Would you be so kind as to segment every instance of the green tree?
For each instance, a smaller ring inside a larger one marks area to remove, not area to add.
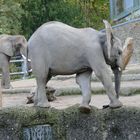
[[[22,23],[22,27],[23,33],[26,37],[29,37],[33,32],[38,27],[43,23],[43,19],[45,15],[44,12],[46,12],[44,8],[44,6],[42,2],[42,0],[23,0],[24,2],[22,3],[22,7],[24,10],[24,14],[23,14],[21,19]]]
[[[96,29],[100,29],[104,27],[102,21],[104,19],[109,19],[109,0],[56,0],[0,0],[0,33],[17,34],[22,34],[29,38],[34,31],[41,25],[46,22],[51,21],[60,21],[75,27],[88,27],[88,26],[92,27]]]
[[[67,0],[68,1],[62,0],[35,0],[37,1],[31,0],[25,0],[25,1],[22,5],[22,7],[24,10],[25,11],[23,16],[22,17],[22,28],[24,32],[25,35],[29,37],[36,29],[38,27],[44,23],[48,21],[60,21],[68,24],[77,26],[80,24],[82,15],[81,14],[79,11],[80,11],[79,6],[77,7],[75,6],[75,2],[71,3],[72,0],[70,0],[70,2]]]
[[[24,34],[28,37],[30,37],[30,36],[39,26],[48,21],[60,21],[73,26],[76,27],[85,27],[89,26],[95,28],[95,29],[99,29],[103,28],[103,25],[102,20],[105,19],[109,19],[109,0],[62,0],[24,0],[24,2],[22,4],[22,8],[24,9],[24,13],[22,17],[22,29]]]
[[[97,29],[100,29],[104,27],[102,20],[105,19],[109,20],[109,0],[99,0],[101,1],[97,0],[78,0],[80,5],[82,9],[81,11],[83,15],[84,19],[85,26],[95,27],[93,28]]]
[[[21,21],[20,19],[23,13],[23,11],[20,6],[20,3],[15,0],[0,0],[0,34],[17,34],[21,33]]]

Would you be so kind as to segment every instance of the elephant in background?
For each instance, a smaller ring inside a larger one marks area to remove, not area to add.
[[[0,35],[0,67],[2,70],[2,77],[1,84],[2,88],[8,89],[11,88],[10,81],[9,64],[10,59],[11,57],[17,55],[15,54],[19,54],[19,53],[24,55],[25,57],[27,54],[27,42],[24,36],[20,35],[10,35],[2,34],[4,35]]]
[[[91,98],[91,86],[90,81],[93,70],[96,76],[97,76],[104,86],[108,95],[110,102],[109,107],[114,108],[121,107],[122,104],[117,97],[116,92],[118,95],[120,88],[120,81],[122,70],[124,70],[127,64],[125,61],[129,62],[130,56],[126,61],[123,56],[127,56],[126,49],[129,46],[133,46],[132,38],[127,38],[125,43],[125,47],[124,49],[120,39],[114,36],[112,28],[110,24],[104,19],[104,23],[106,28],[106,32],[102,32],[95,30],[91,28],[75,28],[60,22],[49,22],[44,24],[36,30],[30,38],[28,42],[28,54],[31,61],[33,72],[36,78],[37,86],[37,93],[35,94],[34,105],[41,107],[49,107],[50,105],[46,96],[46,92],[45,88],[47,83],[51,78],[52,76],[61,75],[67,75],[76,74],[76,82],[80,87],[83,95],[82,102],[80,106],[80,111],[90,111],[90,107],[89,105]],[[113,86],[110,73],[108,68],[108,64],[114,73],[115,79],[115,90]]]

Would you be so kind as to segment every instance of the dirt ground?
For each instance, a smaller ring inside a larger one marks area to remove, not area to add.
[[[22,93],[18,94],[3,94],[3,107],[21,106],[23,105],[26,106],[33,106],[33,104],[29,104],[29,105],[26,104],[27,98],[26,98],[28,94],[26,93],[22,94]],[[52,102],[51,103],[51,107],[54,107],[58,109],[63,109],[71,106],[75,104],[80,104],[81,100],[82,100],[82,96],[80,95],[72,95],[68,96],[60,96],[56,98],[58,99]],[[108,99],[107,95],[92,95],[92,97],[90,105],[94,106],[100,109],[101,109],[103,105],[107,105],[109,103],[109,99]],[[128,96],[122,97],[121,95],[120,100],[125,106],[133,106],[140,107],[140,95],[136,95],[132,96]]]
[[[21,93],[17,94],[3,94],[3,107],[22,106],[20,105],[33,106],[33,104],[28,105],[26,104],[27,100],[27,97],[29,93]],[[51,106],[57,108],[57,109],[61,109],[80,103],[82,99],[82,95],[71,95],[69,96],[60,96],[56,98],[58,99],[52,102],[51,101]],[[54,80],[49,81],[48,86],[50,86],[56,89],[67,88],[80,87],[76,84],[75,79],[76,78],[71,78],[63,79],[61,76],[61,79],[56,79],[58,80],[52,79]],[[19,80],[11,82],[12,85],[14,89],[31,89],[37,86],[36,85],[35,79],[26,79],[24,80]],[[120,99],[123,104],[127,106],[135,106],[140,107],[140,94],[136,95],[130,96],[121,96]],[[102,108],[102,106],[108,104],[109,102],[107,95],[92,95],[92,97],[90,105],[95,106],[98,108]],[[121,86],[123,88],[139,88],[140,86],[140,80],[135,80],[133,81],[122,81]],[[137,67],[134,65],[124,71],[127,73],[128,73],[127,71],[129,70],[129,73],[136,73],[136,70],[140,71],[140,66],[137,66]],[[98,87],[101,88],[104,86],[100,83],[102,82],[92,82],[91,85],[93,88],[93,89]]]

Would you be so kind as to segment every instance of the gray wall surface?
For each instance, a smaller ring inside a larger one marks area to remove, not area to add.
[[[112,27],[114,28],[114,32],[122,41],[124,44],[124,40],[128,37],[133,37],[134,39],[134,53],[131,59],[130,64],[135,64],[140,63],[140,19],[137,19],[133,20],[126,22],[122,23],[124,24],[119,24],[119,25]]]

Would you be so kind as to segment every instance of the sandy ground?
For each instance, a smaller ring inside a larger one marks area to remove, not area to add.
[[[70,78],[72,79],[60,80],[51,80],[48,82],[48,86],[50,86],[56,89],[67,88],[79,88],[79,87],[76,83],[75,78]],[[29,79],[25,80],[19,80],[11,82],[12,85],[14,89],[27,88],[32,88],[36,87],[36,83],[35,79]],[[139,88],[140,86],[140,80],[136,80],[134,81],[122,81],[121,83],[121,87],[124,88],[128,88],[126,87],[132,88],[130,87],[135,88]],[[103,86],[101,82],[97,82],[93,81],[95,82],[91,82],[91,86],[93,89],[98,87],[99,88],[103,88]]]
[[[80,104],[82,97],[81,95],[73,95],[69,96],[61,96],[57,97],[57,100],[56,100],[52,102],[51,101],[51,106],[56,108],[59,109],[63,109],[71,106],[75,104]],[[25,105],[28,106],[33,106],[33,104],[28,105],[26,104],[27,98],[26,98],[28,94],[26,93],[27,94],[23,93],[25,94],[19,93],[21,94],[4,94],[3,97],[3,107],[8,107]],[[100,109],[103,105],[107,105],[109,103],[109,99],[108,99],[107,95],[92,95],[92,97],[90,105],[94,106]],[[125,106],[133,106],[140,107],[140,95],[136,95],[132,96],[123,97],[121,95],[120,100]]]
[[[22,105],[32,106],[34,104],[27,105],[26,103],[28,94],[26,93],[20,93],[18,94],[3,94],[3,107],[21,106]],[[70,96],[60,96],[56,98],[58,99],[52,102],[51,101],[51,106],[56,108],[59,109],[67,108],[68,107],[81,102],[82,98],[82,95],[72,95]],[[69,78],[64,80],[62,77],[61,79],[57,80],[54,79],[49,81],[48,86],[50,86],[56,89],[67,88],[80,87],[76,84],[75,79],[76,78]],[[12,85],[14,89],[27,89],[25,88],[31,89],[35,87],[36,87],[36,83],[35,79],[27,79],[23,80],[19,80],[11,82]],[[129,96],[123,97],[121,95],[120,99],[123,104],[127,106],[135,106],[140,107],[140,94],[138,95]],[[92,97],[90,105],[95,106],[99,108],[102,108],[102,106],[108,104],[109,102],[107,95],[92,95]],[[136,80],[132,81],[124,81],[121,83],[121,87],[128,88],[126,87],[133,88],[139,88],[140,86],[140,80]],[[92,82],[91,85],[93,89],[99,87],[99,88],[103,88],[103,85],[100,83],[102,82]],[[129,66],[125,71],[126,73],[128,68],[129,72],[130,71],[138,70],[139,73],[140,67],[134,65],[129,68]],[[134,73],[136,73],[135,71]]]

